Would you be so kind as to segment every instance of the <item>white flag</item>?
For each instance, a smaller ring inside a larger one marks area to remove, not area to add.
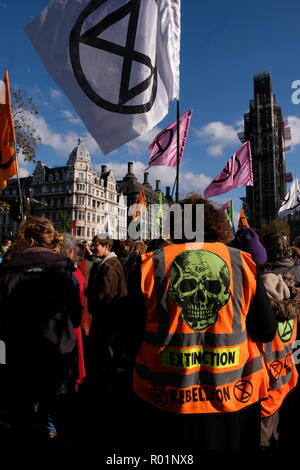
[[[300,194],[298,180],[299,179],[295,178],[287,194],[280,207],[278,214],[279,217],[284,217],[288,215],[293,214],[298,211],[300,210]]]
[[[95,139],[104,153],[108,153],[118,147],[150,130],[168,114],[168,101],[179,97],[180,27],[180,0],[52,0],[39,16],[25,27],[26,32],[51,76],[67,95],[89,131]]]

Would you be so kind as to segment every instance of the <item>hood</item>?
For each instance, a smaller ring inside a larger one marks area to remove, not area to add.
[[[43,267],[59,269],[66,269],[75,270],[73,262],[67,257],[63,255],[58,254],[49,249],[40,247],[33,247],[25,250],[18,254],[11,260],[7,260],[0,264],[0,272],[17,271],[21,269],[26,267],[33,266],[37,267],[43,265]]]

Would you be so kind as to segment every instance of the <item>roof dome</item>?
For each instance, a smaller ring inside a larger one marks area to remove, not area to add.
[[[70,155],[68,160],[67,165],[71,166],[75,164],[75,163],[79,161],[80,162],[91,163],[90,155],[88,151],[84,145],[82,143],[81,139],[78,139],[78,144],[73,150]]]

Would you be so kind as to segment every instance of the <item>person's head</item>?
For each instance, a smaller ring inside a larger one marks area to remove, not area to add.
[[[10,248],[12,243],[10,239],[5,239],[4,242],[4,247]]]
[[[62,234],[56,231],[51,223],[47,218],[30,216],[27,220],[22,222],[19,227],[17,234],[16,245],[16,251],[20,252],[26,249],[36,247],[42,247],[47,248],[55,252],[60,253],[62,246],[63,238]]]
[[[297,236],[293,241],[293,245],[298,248],[300,248],[300,236]]]
[[[147,248],[147,245],[144,243],[140,241],[136,241],[132,246],[130,250],[130,257],[136,257],[146,252]]]
[[[76,252],[79,241],[72,235],[68,233],[63,233],[63,241],[61,253],[68,257],[72,260],[74,261],[77,259]]]
[[[244,227],[237,231],[230,245],[240,250],[251,254],[253,259],[257,264],[262,265],[267,262],[267,255],[266,251],[264,247],[260,242],[258,234],[254,230],[249,227]]]
[[[261,242],[266,249],[268,261],[273,261],[289,257],[290,256],[288,244],[286,236],[281,233],[273,232],[268,232],[261,238]]]
[[[185,198],[179,202],[183,210],[185,205],[192,205],[192,229],[195,230],[196,226],[196,206],[202,204],[204,207],[204,241],[215,241],[227,244],[233,237],[232,229],[225,212],[218,209],[209,201],[205,199],[198,193],[194,192],[187,194]],[[184,209],[183,211],[183,224],[184,222]],[[195,240],[185,240],[191,242]],[[178,240],[174,239],[175,243]],[[183,234],[184,236],[184,229]]]
[[[103,257],[107,255],[110,251],[113,245],[113,240],[110,238],[105,235],[107,234],[101,234],[94,236],[92,240],[92,249],[95,255],[99,257]]]

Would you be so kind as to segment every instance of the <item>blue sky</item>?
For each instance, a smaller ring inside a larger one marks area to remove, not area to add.
[[[300,15],[300,4],[294,0],[254,0],[250,2],[215,0],[208,2],[197,0],[181,0],[181,72],[180,105],[182,113],[191,108],[193,112],[190,130],[182,161],[180,179],[180,192],[182,196],[189,190],[203,191],[211,179],[220,172],[231,155],[241,145],[235,133],[241,129],[244,113],[248,111],[249,100],[253,98],[253,74],[269,70],[272,75],[273,89],[284,116],[289,118],[292,134],[292,150],[286,154],[287,171],[291,171],[295,177],[300,175],[299,151],[300,147],[300,104],[292,104],[292,82],[300,79],[299,49],[300,39],[299,19]],[[47,72],[23,30],[23,26],[32,20],[48,4],[48,0],[0,0],[0,79],[6,67],[9,71],[12,87],[26,90],[40,108],[40,114],[35,126],[43,140],[37,151],[37,158],[50,166],[64,165],[79,136],[91,152],[93,165],[107,164],[119,179],[126,173],[128,161],[134,161],[134,171],[141,181],[148,161],[148,145],[159,131],[175,120],[175,103],[171,103],[168,116],[162,121],[149,134],[134,140],[108,155],[103,155],[76,114],[70,102]],[[166,167],[154,167],[149,170],[150,182],[155,185],[155,179],[161,179],[162,189],[167,185],[173,186],[175,169]],[[214,199],[221,203],[234,198],[236,213],[241,205],[239,198],[245,195],[245,188],[239,188]],[[22,175],[32,173],[33,165],[21,162]]]

